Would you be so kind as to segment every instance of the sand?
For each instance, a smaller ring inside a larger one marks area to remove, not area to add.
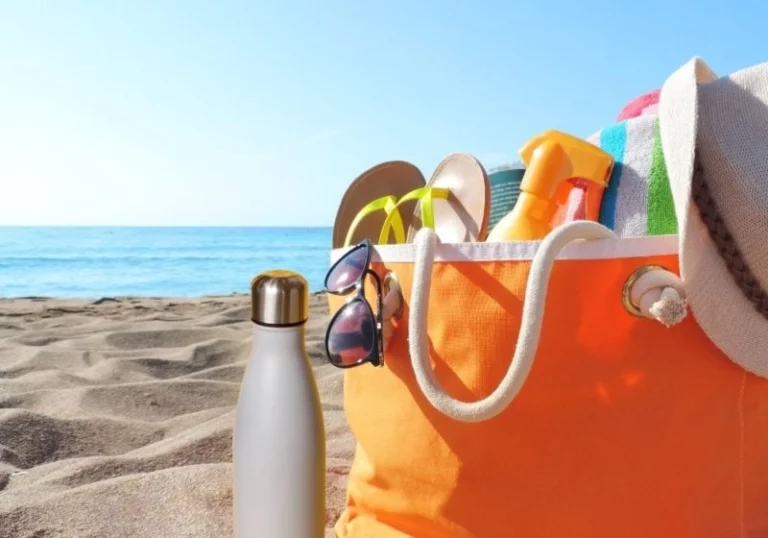
[[[190,299],[139,299],[61,300],[42,298],[0,299],[0,538],[226,537],[232,535],[232,463],[231,441],[234,411],[251,341],[247,295]],[[342,372],[324,362],[323,339],[328,313],[324,297],[313,295],[306,342],[323,400],[327,439],[327,537],[343,505],[345,480],[355,444],[342,414]]]

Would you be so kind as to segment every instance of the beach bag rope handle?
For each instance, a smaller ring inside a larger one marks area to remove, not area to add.
[[[430,364],[427,329],[428,307],[435,251],[438,239],[433,230],[423,227],[415,237],[414,273],[409,316],[409,348],[412,365],[418,385],[430,404],[447,416],[462,422],[480,422],[493,418],[504,410],[519,393],[532,366],[539,342],[550,275],[556,257],[567,244],[577,240],[618,238],[610,229],[593,221],[574,221],[560,226],[551,232],[541,243],[532,262],[526,286],[520,331],[512,361],[504,377],[496,389],[484,399],[473,402],[459,401],[447,394],[437,379]],[[631,295],[633,303],[644,317],[655,319],[666,326],[674,325],[683,319],[687,311],[683,284],[678,276],[662,268],[654,268],[644,273],[632,283]]]

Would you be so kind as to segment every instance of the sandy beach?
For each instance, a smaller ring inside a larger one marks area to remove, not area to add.
[[[63,300],[42,298],[0,299],[0,538],[127,538],[224,537],[232,534],[231,439],[236,400],[252,340],[247,295],[192,299],[106,298],[95,300]],[[325,362],[322,342],[329,312],[323,295],[313,295],[306,343],[315,370],[323,402],[327,437],[327,537],[343,505],[345,484],[354,444],[342,411],[342,373]]]

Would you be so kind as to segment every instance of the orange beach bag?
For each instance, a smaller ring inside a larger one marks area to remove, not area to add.
[[[430,362],[436,379],[448,396],[471,403],[493,393],[506,373],[517,344],[527,278],[538,242],[438,244],[427,267],[420,267],[416,244],[376,246],[374,269],[380,274],[392,270],[400,280],[405,298],[405,312],[386,351],[384,368],[362,366],[345,372],[345,411],[358,444],[349,479],[346,507],[335,528],[338,538],[566,538],[727,538],[768,536],[768,382],[746,372],[721,354],[690,316],[673,328],[629,313],[621,301],[625,282],[638,268],[654,264],[678,272],[677,239],[675,235],[582,241],[568,245],[558,254],[550,275],[538,349],[525,382],[506,409],[488,421],[464,422],[448,417],[428,402],[417,381],[408,348],[415,286],[429,285],[427,304],[422,305]],[[341,307],[344,297],[329,297],[332,312]]]

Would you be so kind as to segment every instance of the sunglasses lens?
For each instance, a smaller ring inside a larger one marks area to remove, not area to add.
[[[331,270],[326,277],[325,286],[327,290],[337,293],[349,288],[361,279],[366,268],[368,257],[368,246],[363,246],[353,250],[343,257]]]
[[[375,332],[375,321],[369,307],[362,301],[353,301],[345,306],[330,326],[327,337],[327,347],[329,358],[333,365],[345,367],[356,365],[369,356],[374,352]]]

